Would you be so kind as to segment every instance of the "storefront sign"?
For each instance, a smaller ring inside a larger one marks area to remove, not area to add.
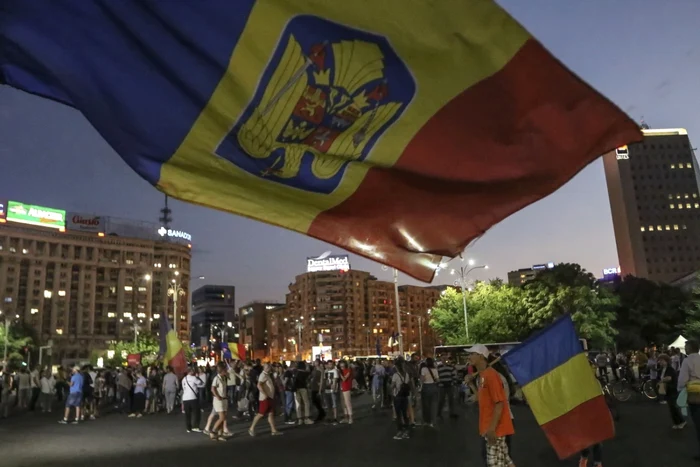
[[[186,232],[172,229],[167,229],[164,227],[160,227],[157,232],[161,237],[180,238],[189,241],[193,240],[190,234]]]
[[[65,229],[65,211],[51,208],[27,204],[15,201],[8,201],[6,219],[8,221],[58,229]]]
[[[99,233],[105,231],[105,222],[102,217],[93,215],[76,213],[68,213],[66,219],[66,226],[68,230],[76,230],[86,232],[92,232]]]
[[[341,271],[346,271],[350,269],[349,259],[348,255],[344,255],[330,256],[330,252],[329,252],[315,258],[307,258],[307,272],[334,271],[340,270]]]

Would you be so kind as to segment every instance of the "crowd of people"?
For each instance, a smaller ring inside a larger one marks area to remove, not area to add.
[[[483,454],[487,466],[512,467],[510,444],[514,431],[511,403],[517,399],[518,388],[507,369],[485,346],[476,345],[469,350],[469,364],[458,369],[449,360],[437,361],[414,354],[409,358],[345,361],[326,361],[278,363],[255,361],[222,361],[214,366],[188,366],[185,375],[177,375],[171,367],[157,365],[95,370],[89,365],[67,369],[58,368],[55,373],[39,367],[12,372],[0,370],[0,417],[7,417],[11,411],[51,411],[62,404],[64,410],[60,424],[79,424],[99,417],[107,411],[121,413],[136,419],[156,413],[183,413],[187,433],[203,433],[216,442],[232,437],[229,421],[248,421],[248,435],[256,437],[258,424],[266,417],[272,436],[278,436],[276,415],[282,415],[281,423],[304,425],[323,423],[330,425],[354,423],[353,399],[358,395],[369,394],[372,410],[385,409],[391,413],[397,428],[394,440],[409,439],[418,424],[430,429],[447,410],[447,417],[458,418],[458,405],[474,401],[479,406],[479,435],[484,439]],[[700,348],[696,342],[688,341],[684,353],[670,348],[665,354],[656,352],[609,355],[603,352],[591,357],[591,362],[602,380],[636,378],[649,374],[658,385],[659,400],[669,406],[674,429],[684,429],[687,416],[700,427]],[[598,444],[581,453],[579,467],[602,467],[602,448]],[[210,408],[204,424],[202,414]],[[688,401],[681,403],[682,392]]]

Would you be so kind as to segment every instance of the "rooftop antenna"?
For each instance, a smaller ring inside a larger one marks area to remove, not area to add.
[[[646,130],[650,129],[649,125],[645,122],[644,117],[645,116],[641,116],[640,130],[641,129]]]
[[[165,198],[165,202],[164,207],[160,210],[161,216],[159,220],[162,226],[167,229],[169,228],[172,221],[172,216],[171,218],[172,210],[168,206],[168,196],[166,193]]]

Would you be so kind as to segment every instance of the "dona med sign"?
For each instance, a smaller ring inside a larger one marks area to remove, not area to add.
[[[315,258],[307,258],[307,272],[336,271],[346,271],[350,269],[349,259],[348,255],[339,255],[331,256],[330,252],[327,252]]]
[[[6,217],[7,221],[52,228],[63,230],[65,227],[65,220],[66,214],[64,210],[45,207],[27,204],[15,201],[8,201]]]

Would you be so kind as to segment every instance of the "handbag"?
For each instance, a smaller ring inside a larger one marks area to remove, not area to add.
[[[686,386],[687,391],[688,395],[687,400],[688,404],[691,404],[695,405],[700,404],[700,380],[694,380],[688,382]]]
[[[664,382],[660,382],[658,386],[657,394],[660,395],[665,395],[667,394],[666,389],[666,383]]]

